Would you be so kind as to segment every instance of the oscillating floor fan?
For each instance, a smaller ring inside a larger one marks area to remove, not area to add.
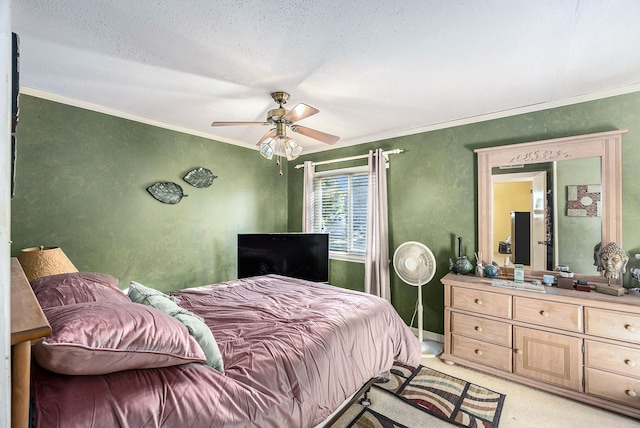
[[[434,256],[430,249],[420,242],[410,241],[402,244],[396,249],[393,259],[393,265],[397,274],[402,281],[418,288],[418,338],[421,344],[422,352],[422,357],[434,357],[441,354],[443,350],[440,344],[434,341],[428,340],[423,340],[423,316],[422,293],[422,286],[428,283],[434,277],[436,269],[436,261]]]

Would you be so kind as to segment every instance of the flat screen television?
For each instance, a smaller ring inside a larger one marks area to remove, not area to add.
[[[238,270],[238,278],[269,274],[275,274],[318,282],[329,282],[329,243],[328,234],[318,233],[272,233],[270,234],[238,234],[238,252],[237,256]]]

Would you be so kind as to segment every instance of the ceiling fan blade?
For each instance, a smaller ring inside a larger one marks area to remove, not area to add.
[[[299,103],[284,115],[283,119],[291,123],[296,122],[300,120],[313,115],[319,113],[319,110],[313,107],[303,103]]]
[[[271,137],[274,137],[276,134],[276,128],[273,128],[267,132],[258,142],[257,145],[260,145],[262,142]]]
[[[298,125],[292,125],[291,127],[292,131],[306,136],[317,140],[327,144],[335,144],[340,138],[340,137],[323,132],[306,127]]]
[[[267,122],[228,122],[216,121],[211,124],[211,126],[264,126],[271,125],[271,123]]]

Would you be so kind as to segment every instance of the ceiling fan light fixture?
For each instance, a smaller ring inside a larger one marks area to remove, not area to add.
[[[288,161],[295,160],[302,152],[302,147],[294,140],[286,136],[277,136],[273,137],[270,137],[261,142],[259,146],[260,154],[266,159],[271,160],[274,155],[281,157],[286,157]]]
[[[259,149],[261,155],[265,158],[269,160],[271,160],[275,151],[276,141],[273,137],[272,137],[265,140],[260,144]]]
[[[302,147],[295,141],[289,137],[286,137],[283,143],[284,147],[284,151],[286,155],[288,161],[292,161],[299,157],[302,152]]]

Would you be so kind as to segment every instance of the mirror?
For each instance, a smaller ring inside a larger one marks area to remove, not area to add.
[[[578,277],[602,283],[601,276],[594,265],[594,250],[592,242],[616,242],[622,245],[621,196],[621,137],[626,130],[608,132],[494,147],[475,150],[478,157],[478,247],[483,263],[491,263],[496,255],[509,255],[506,244],[518,246],[520,258],[526,252],[524,248],[529,247],[527,276],[538,278],[560,264],[567,264]],[[529,205],[515,210],[499,205],[505,198],[500,196],[501,192],[513,192],[517,186],[524,187],[530,192]],[[514,227],[520,220],[528,222],[525,228],[529,236],[527,243],[523,238],[505,242],[509,232],[517,233]],[[521,263],[523,260],[511,259],[511,263]],[[537,245],[542,240],[546,245]]]
[[[594,248],[601,240],[601,170],[599,157],[590,157],[525,165],[492,167],[493,215],[493,249],[492,260],[502,266],[506,258],[519,263],[532,270],[553,270],[556,265],[566,265],[574,272],[598,276],[597,267],[594,263]],[[518,238],[518,252],[516,256],[513,241]]]

